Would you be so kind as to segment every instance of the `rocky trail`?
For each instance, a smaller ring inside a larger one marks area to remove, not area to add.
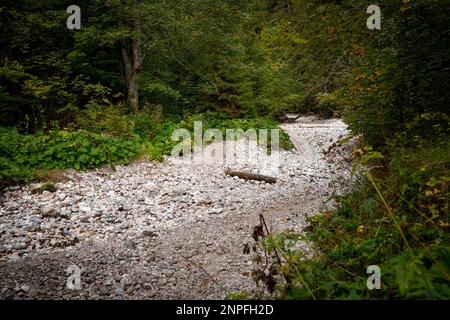
[[[256,289],[250,275],[252,268],[252,256],[243,252],[244,246],[253,242],[252,232],[262,212],[271,230],[291,230],[302,233],[308,215],[314,214],[333,203],[329,201],[333,195],[348,190],[352,163],[349,159],[352,151],[354,140],[342,145],[337,142],[349,134],[345,125],[340,119],[320,120],[313,117],[301,117],[295,121],[281,126],[289,135],[297,150],[281,151],[279,155],[279,166],[274,167],[269,157],[264,157],[262,147],[254,146],[257,156],[244,163],[231,164],[230,168],[275,176],[279,179],[275,184],[244,180],[226,175],[223,164],[178,165],[170,156],[161,164],[142,160],[127,166],[110,167],[84,172],[70,171],[64,181],[56,184],[57,190],[53,192],[33,193],[36,184],[7,188],[0,196],[0,299],[87,299],[222,299],[230,292]],[[81,290],[67,289],[67,268],[76,264],[81,270]]]

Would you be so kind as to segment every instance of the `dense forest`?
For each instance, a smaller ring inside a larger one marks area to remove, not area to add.
[[[278,266],[284,280],[277,285],[277,295],[283,299],[389,298],[394,299],[429,298],[446,299],[450,298],[449,189],[450,141],[449,137],[450,69],[450,8],[448,0],[379,0],[375,3],[357,0],[175,0],[161,1],[139,0],[78,0],[76,4],[81,8],[81,29],[68,30],[66,22],[70,14],[65,11],[75,1],[57,0],[1,0],[0,8],[0,188],[38,180],[46,181],[54,170],[73,168],[83,170],[116,163],[128,163],[143,156],[156,161],[169,154],[174,145],[170,134],[177,128],[192,128],[194,120],[202,120],[206,128],[275,128],[284,113],[316,114],[323,118],[342,117],[354,135],[361,136],[361,145],[353,152],[358,159],[355,169],[367,178],[349,194],[339,197],[339,209],[312,217],[306,236],[321,254],[311,260],[282,246],[284,239],[299,236],[285,233],[266,239],[265,251],[285,255],[284,263]],[[372,291],[354,280],[366,268],[368,260],[382,268],[384,290]],[[380,5],[382,16],[380,31],[367,28],[367,7],[372,4]],[[249,297],[244,293],[235,293],[233,297]],[[282,138],[287,145],[289,138],[284,134]]]

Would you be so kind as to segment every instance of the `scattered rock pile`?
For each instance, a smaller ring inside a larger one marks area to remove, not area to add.
[[[339,120],[318,120],[313,117],[304,117],[282,126],[296,146],[296,150],[279,152],[279,163],[275,164],[262,147],[252,144],[254,157],[245,162],[227,163],[228,168],[275,176],[278,181],[274,184],[244,180],[226,175],[223,163],[191,164],[179,165],[171,156],[161,163],[139,161],[127,166],[117,166],[115,171],[106,168],[84,172],[71,172],[67,181],[56,183],[57,190],[33,192],[39,185],[34,184],[7,188],[1,196],[0,207],[0,298],[7,298],[222,298],[227,294],[222,287],[229,291],[246,289],[253,290],[253,283],[247,275],[252,263],[250,257],[242,252],[244,244],[251,241],[251,231],[260,213],[265,213],[274,229],[290,229],[301,232],[305,225],[305,216],[319,211],[325,201],[337,192],[345,192],[349,184],[351,165],[346,159],[350,157],[353,141],[338,147],[342,156],[325,156],[323,152],[348,134],[345,124]],[[66,287],[67,276],[66,271],[71,264],[81,267],[82,290],[71,290]]]

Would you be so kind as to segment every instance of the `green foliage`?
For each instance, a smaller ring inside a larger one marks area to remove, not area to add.
[[[57,190],[57,187],[51,182],[46,182],[37,188],[32,190],[32,193],[40,193],[38,194],[45,192],[43,191],[54,192]]]
[[[208,112],[201,114],[196,114],[188,117],[180,123],[180,127],[193,131],[195,121],[202,121],[203,131],[205,131],[209,128],[220,129],[224,137],[226,137],[226,129],[241,129],[244,131],[251,129],[265,129],[269,130],[276,129],[280,129],[280,148],[288,150],[294,148],[294,146],[286,132],[279,128],[276,120],[270,117],[239,118],[230,118],[229,116],[214,112]],[[270,130],[269,132],[269,139],[270,137]]]
[[[83,130],[75,131],[53,130],[46,134],[28,135],[19,134],[16,129],[1,128],[0,135],[0,179],[3,183],[28,181],[34,178],[34,171],[41,169],[58,169],[73,168],[80,170],[97,167],[103,164],[116,162],[123,163],[128,163],[130,159],[139,154],[140,141],[137,136],[131,136],[127,139],[121,138],[105,137],[101,135]]]
[[[364,142],[374,147],[355,150],[362,164],[379,167],[369,174],[367,183],[340,200],[340,206],[335,212],[322,214],[312,220],[308,235],[320,254],[310,259],[286,246],[284,241],[295,241],[297,235],[276,235],[262,244],[268,253],[280,252],[285,260],[278,270],[286,282],[277,289],[281,298],[449,298],[448,184],[449,124],[450,16],[448,0],[380,0],[383,18],[381,31],[366,29],[366,9],[370,2],[357,0],[327,1],[300,0],[292,1],[255,0],[247,1],[220,1],[186,0],[168,1],[132,0],[98,1],[79,0],[77,4],[83,8],[82,29],[75,32],[67,30],[65,8],[71,3],[65,0],[40,1],[16,0],[0,5],[0,170],[0,185],[35,180],[38,171],[64,168],[87,169],[107,163],[126,163],[137,156],[148,155],[151,160],[161,160],[177,144],[170,138],[175,129],[184,128],[192,132],[194,121],[202,121],[204,129],[272,129],[278,126],[273,116],[285,111],[314,112],[325,116],[342,115],[354,134],[362,134]],[[382,266],[384,291],[367,291],[365,269],[370,263]],[[273,286],[275,268],[269,275],[258,273],[255,277]],[[293,147],[286,133],[281,131],[281,146],[288,149]],[[137,103],[128,103],[132,84],[139,96]],[[245,297],[240,293],[229,298]]]
[[[115,54],[102,48],[89,46],[78,47],[74,38],[75,34],[66,29],[67,15],[64,10],[70,3],[63,0],[48,1],[41,3],[25,0],[20,0],[0,5],[1,47],[6,49],[0,52],[0,93],[0,126],[17,126],[22,132],[34,132],[50,128],[53,122],[57,122],[63,127],[72,122],[78,110],[90,101],[103,103],[113,97],[111,88],[117,89],[119,73],[113,74],[109,71],[116,62],[112,60]],[[83,22],[87,24],[93,11],[83,9]],[[78,5],[88,9],[88,1],[82,1]]]
[[[194,128],[194,124],[197,120],[202,122],[203,135],[207,129],[219,129],[225,138],[227,129],[241,129],[245,131],[249,129],[267,129],[269,130],[277,128],[277,122],[270,118],[245,118],[239,119],[227,118],[217,113],[211,112],[203,114],[197,114],[189,116],[178,122],[171,120],[166,121],[161,125],[157,126],[156,131],[152,131],[149,136],[150,138],[144,144],[144,149],[152,160],[161,160],[165,154],[167,156],[178,142],[171,140],[173,131],[180,128],[187,129],[193,136]],[[280,147],[286,149],[292,149],[293,145],[286,132],[280,129]]]
[[[316,254],[309,258],[304,252],[287,249],[284,243],[293,236],[286,234],[274,235],[262,246],[269,256],[277,251],[283,258],[281,264],[275,263],[276,271],[284,276],[277,283],[277,293],[280,298],[291,299],[450,299],[450,258],[448,173],[450,152],[448,105],[450,88],[447,80],[450,63],[448,30],[450,25],[447,1],[418,0],[414,1],[381,1],[383,23],[381,32],[369,32],[364,27],[362,4],[350,0],[337,3],[314,4],[310,1],[300,1],[311,24],[303,28],[304,34],[314,30],[319,35],[312,40],[301,34],[315,50],[314,56],[305,47],[299,50],[301,57],[298,61],[306,81],[299,94],[307,110],[321,110],[328,108],[343,114],[353,133],[363,135],[364,141],[374,146],[354,150],[368,179],[351,193],[338,199],[340,204],[336,210],[320,214],[311,220],[304,240],[309,240]],[[382,276],[382,290],[368,290],[366,286],[368,265],[380,265]],[[275,6],[278,16],[292,18],[288,12]],[[312,60],[317,58],[326,73],[322,73]],[[326,44],[330,50],[320,49]],[[368,173],[367,166],[374,169]],[[348,19],[352,14],[356,20]],[[349,35],[344,30],[353,31]],[[339,44],[336,39],[344,40]]]
[[[0,127],[0,181],[6,183],[28,181],[35,179],[35,170],[73,168],[80,170],[97,167],[109,163],[127,163],[134,158],[145,155],[151,160],[161,161],[165,155],[169,155],[178,142],[171,139],[173,131],[180,128],[185,128],[193,134],[195,121],[203,121],[203,133],[209,128],[220,129],[225,136],[226,129],[277,129],[277,122],[270,118],[255,118],[237,119],[225,118],[217,113],[199,114],[188,116],[183,120],[178,116],[164,118],[159,108],[148,107],[137,113],[126,115],[124,110],[116,107],[101,107],[97,105],[93,105],[78,116],[78,122],[73,126],[81,128],[76,130],[61,130],[57,129],[35,135],[18,133],[16,129]],[[293,146],[288,136],[284,131],[280,130],[280,147],[289,149]]]
[[[224,299],[227,300],[248,300],[250,298],[248,293],[244,292],[235,292],[230,294]]]
[[[450,66],[450,43],[447,34],[450,27],[450,22],[447,1],[415,0],[417,1],[382,1],[384,18],[382,32],[374,33],[363,41],[363,52],[350,60],[352,67],[349,71],[345,87],[335,92],[341,104],[345,106],[344,116],[354,132],[363,134],[367,142],[377,147],[381,146],[401,132],[411,136],[418,132],[422,135],[433,136],[433,125],[439,125],[441,130],[448,130],[448,102],[450,98],[450,85],[445,80],[448,76],[447,71]],[[415,126],[418,118],[428,119],[428,123],[419,127]],[[411,124],[418,130],[411,130]]]
[[[57,189],[55,185],[51,182],[47,182],[43,184],[39,187],[39,190],[43,192],[46,191],[51,192],[55,192]]]
[[[125,114],[120,106],[103,106],[93,103],[91,103],[87,108],[78,114],[76,126],[89,131],[97,133],[106,133],[115,136],[121,136],[131,132],[134,128],[134,122]]]
[[[448,160],[450,156],[450,146],[427,145],[392,150],[390,159],[379,159],[379,154],[366,147],[357,153],[366,165],[380,164],[384,161],[388,160],[388,170],[378,171],[376,176],[366,171],[368,180],[360,185],[350,194],[337,198],[339,205],[336,210],[322,213],[310,219],[305,237],[286,233],[276,234],[265,240],[264,247],[269,257],[276,249],[283,258],[282,265],[274,264],[287,281],[278,279],[277,295],[284,299],[448,299],[450,295],[450,238],[449,234],[450,220],[448,201],[450,194],[448,187]],[[378,265],[381,269],[382,290],[369,290],[366,286],[367,277],[366,270],[369,265]],[[312,247],[316,255],[310,257],[301,250],[293,250],[285,245],[293,239],[307,241]]]

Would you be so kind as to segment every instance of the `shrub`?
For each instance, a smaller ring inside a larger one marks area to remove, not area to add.
[[[81,111],[77,119],[77,126],[82,129],[97,133],[106,133],[115,136],[119,136],[130,133],[134,128],[134,124],[131,118],[125,115],[122,105],[114,106],[103,106],[93,103],[91,103],[86,110]]]
[[[0,128],[0,179],[3,183],[28,181],[35,178],[34,171],[45,169],[57,169],[74,168],[78,170],[97,167],[103,164],[116,162],[123,163],[128,163],[130,159],[138,155],[140,147],[140,139],[136,136],[131,136],[124,138],[105,137],[101,135],[83,130],[73,131],[56,130],[50,131],[46,134],[28,135],[19,134],[16,129],[6,128]]]
[[[276,295],[283,299],[450,299],[450,217],[448,211],[448,201],[450,194],[448,190],[448,160],[450,156],[450,148],[441,144],[433,144],[428,141],[427,145],[423,144],[415,148],[410,147],[396,150],[388,161],[388,169],[375,174],[367,172],[367,181],[347,195],[338,198],[339,206],[335,211],[325,212],[310,219],[305,236],[287,233],[273,234],[257,245],[266,253],[259,255],[271,257],[272,273],[284,276],[277,278]],[[378,265],[381,269],[382,290],[369,290],[366,285],[367,277],[366,270],[369,265]],[[315,253],[313,257],[309,256],[303,251],[285,245],[292,240],[301,240],[310,242]],[[275,250],[283,258],[280,264],[274,256]],[[269,275],[266,270],[263,279],[268,279]],[[261,274],[261,270],[256,270],[255,274]]]

